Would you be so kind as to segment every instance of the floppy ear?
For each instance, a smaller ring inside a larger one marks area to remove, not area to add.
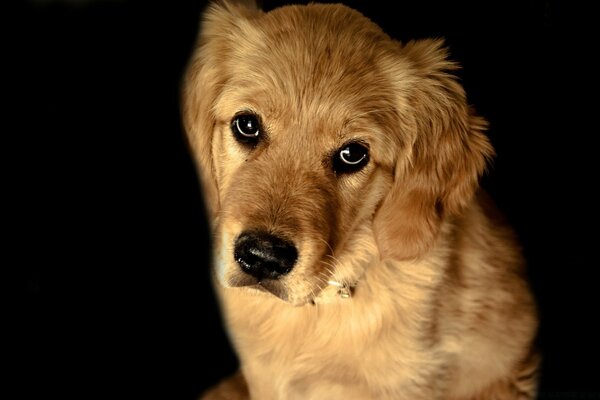
[[[437,236],[443,219],[447,216],[458,215],[471,200],[489,158],[493,157],[493,150],[484,132],[488,124],[483,118],[476,116],[467,104],[464,90],[450,72],[458,67],[447,59],[447,53],[441,40],[422,40],[405,44],[400,53],[410,71],[410,88],[404,92],[402,113],[411,113],[408,131],[412,145],[408,154],[399,154],[394,173],[394,181],[391,189],[377,211],[374,221],[374,231],[382,257],[401,260],[418,257],[431,248]]]
[[[240,22],[254,17],[263,13],[258,9],[254,0],[224,0],[216,1],[209,5],[203,15],[199,37],[183,79],[182,98],[182,112],[184,128],[198,167],[206,206],[210,216],[219,209],[218,192],[212,153],[212,139],[215,126],[213,107],[221,89],[228,80],[226,64],[234,37],[233,32],[239,28]]]

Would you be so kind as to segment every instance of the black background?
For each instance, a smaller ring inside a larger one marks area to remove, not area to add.
[[[19,4],[16,14],[5,14],[9,52],[5,65],[15,68],[5,75],[15,92],[11,97],[5,134],[16,146],[6,148],[8,213],[7,268],[20,274],[15,298],[11,296],[8,349],[14,356],[8,381],[16,384],[18,398],[150,398],[191,399],[237,367],[223,330],[208,278],[209,248],[207,229],[197,179],[184,140],[179,117],[179,82],[197,32],[203,2],[107,1],[39,1]],[[596,250],[597,228],[595,118],[595,37],[590,10],[568,1],[494,1],[474,5],[467,2],[346,2],[375,21],[397,39],[445,37],[453,58],[464,66],[459,75],[472,103],[491,123],[489,134],[498,154],[483,184],[518,231],[528,261],[532,284],[540,305],[542,323],[539,342],[544,354],[541,392],[552,398],[580,398],[557,392],[600,393],[597,312]],[[264,1],[266,10],[282,4],[278,1]]]

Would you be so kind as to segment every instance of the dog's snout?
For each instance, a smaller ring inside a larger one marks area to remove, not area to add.
[[[235,259],[243,271],[253,276],[259,280],[264,279],[275,279],[290,272],[296,262],[298,255],[296,247],[289,241],[265,232],[255,231],[243,232],[237,239],[234,248],[234,255]]]

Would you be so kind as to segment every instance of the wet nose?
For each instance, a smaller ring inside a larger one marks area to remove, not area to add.
[[[297,259],[298,255],[296,247],[290,241],[266,232],[258,231],[245,231],[236,240],[234,248],[234,258],[244,272],[255,277],[259,280],[266,279],[277,279],[291,271]]]

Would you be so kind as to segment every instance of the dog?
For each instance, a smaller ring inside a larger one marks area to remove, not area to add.
[[[213,234],[215,282],[226,326],[240,361],[240,372],[203,394],[203,399],[374,399],[417,400],[534,399],[536,392],[539,357],[534,345],[537,326],[536,305],[525,278],[524,260],[514,235],[478,183],[495,152],[485,134],[487,123],[466,102],[465,92],[453,74],[456,68],[441,40],[395,41],[361,13],[342,5],[318,4],[285,6],[265,13],[251,1],[229,1],[212,2],[204,12],[199,38],[183,80],[182,113],[187,138],[197,166]]]

